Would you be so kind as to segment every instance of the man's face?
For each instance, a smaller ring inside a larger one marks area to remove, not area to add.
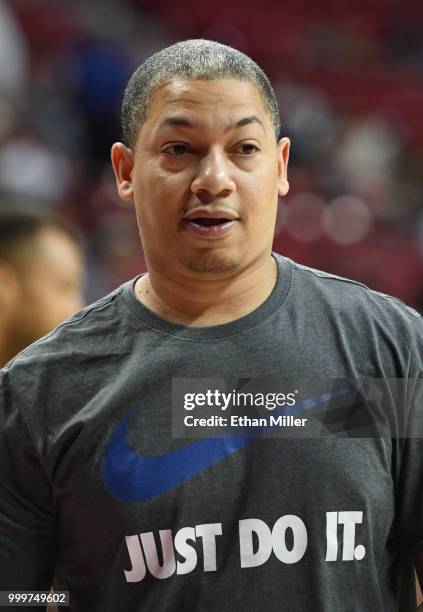
[[[25,251],[25,261],[19,274],[19,289],[16,302],[15,333],[20,337],[22,345],[26,345],[48,333],[67,318],[83,307],[83,292],[84,270],[82,255],[76,244],[62,232],[54,229],[46,229],[42,229],[32,244],[27,246],[28,256]]]
[[[201,273],[221,276],[239,270],[262,257],[267,257],[271,250],[279,195],[284,195],[288,192],[287,169],[289,142],[286,138],[276,143],[273,127],[257,88],[252,83],[226,79],[209,81],[193,80],[173,81],[163,86],[153,95],[145,122],[141,126],[134,153],[118,142],[112,149],[112,157],[121,198],[134,200],[139,227],[147,263],[159,272],[165,270],[191,275]]]

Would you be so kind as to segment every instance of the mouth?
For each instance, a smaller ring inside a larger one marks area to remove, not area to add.
[[[199,237],[214,238],[219,238],[228,234],[235,226],[238,220],[223,218],[199,217],[195,217],[195,218],[183,220],[184,226],[194,234]]]
[[[187,218],[186,222],[193,223],[200,226],[204,227],[208,227],[218,225],[229,222],[228,221],[228,219],[220,218],[219,218],[194,217],[196,218],[188,219]]]

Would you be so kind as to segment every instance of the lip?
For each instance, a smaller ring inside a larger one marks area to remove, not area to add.
[[[212,226],[204,226],[197,224],[192,220],[185,218],[183,221],[185,227],[193,234],[199,237],[210,239],[217,239],[225,236],[235,229],[237,221],[236,219],[229,219],[224,223]],[[207,216],[210,218],[225,218],[223,217],[213,217],[210,215]],[[200,216],[197,213],[196,217]]]
[[[190,211],[184,216],[183,220],[191,220],[197,218],[209,218],[226,219],[230,221],[234,221],[238,219],[239,215],[234,211],[229,210],[225,209],[217,209],[213,210],[208,208],[197,208]]]

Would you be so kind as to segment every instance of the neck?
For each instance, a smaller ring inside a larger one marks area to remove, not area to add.
[[[266,259],[255,262],[241,272],[230,278],[220,279],[208,279],[167,276],[166,274],[150,268],[147,274],[136,281],[135,290],[137,298],[148,308],[162,317],[175,322],[193,326],[206,326],[224,324],[238,319],[248,314],[257,308],[268,298],[276,283],[277,277],[277,263],[270,254]]]

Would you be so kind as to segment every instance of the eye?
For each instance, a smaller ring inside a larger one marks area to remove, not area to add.
[[[235,152],[240,153],[243,155],[248,155],[246,156],[252,155],[257,152],[259,151],[259,149],[255,144],[247,142],[243,142],[245,143],[242,143],[236,147]]]
[[[163,153],[164,153],[171,156],[181,156],[190,151],[187,145],[182,143],[176,143],[171,145],[170,145],[163,149]]]

